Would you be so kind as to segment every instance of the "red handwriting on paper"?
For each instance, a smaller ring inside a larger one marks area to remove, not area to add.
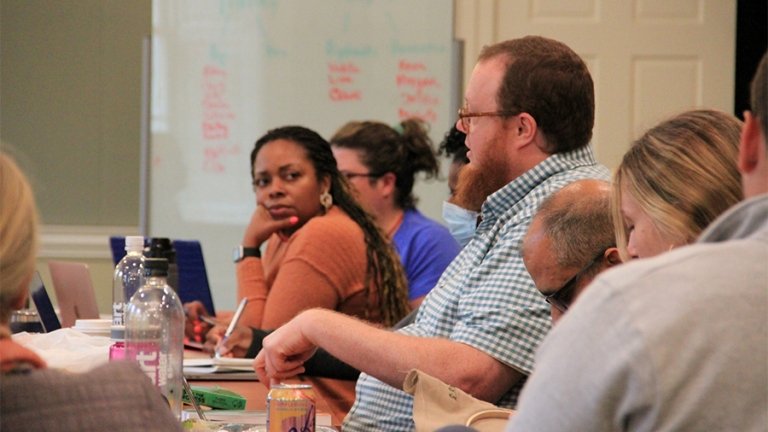
[[[430,71],[427,65],[419,61],[412,61],[401,59],[398,63],[398,68],[395,80],[400,96],[400,105],[398,109],[398,116],[401,120],[408,118],[415,117],[434,124],[438,119],[436,108],[440,103],[438,92],[441,86],[437,79]]]
[[[359,67],[353,62],[348,61],[346,62],[328,62],[328,80],[329,88],[328,95],[331,101],[337,102],[358,101],[362,99],[362,91],[357,86],[356,80],[360,72]]]

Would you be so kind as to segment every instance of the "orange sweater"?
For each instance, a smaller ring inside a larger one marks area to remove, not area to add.
[[[248,296],[249,302],[241,318],[241,324],[264,329],[275,329],[306,309],[320,307],[336,310],[346,314],[366,318],[366,299],[364,288],[367,260],[363,230],[344,211],[334,206],[325,215],[314,217],[285,240],[274,233],[268,241],[266,250],[262,258],[246,258],[237,265],[238,300]],[[374,322],[380,322],[376,289],[371,288],[371,305],[367,319]]]

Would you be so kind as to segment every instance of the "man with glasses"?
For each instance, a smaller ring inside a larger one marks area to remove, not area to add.
[[[533,366],[533,353],[550,328],[549,309],[523,265],[519,246],[535,211],[544,199],[569,183],[584,178],[608,178],[608,170],[596,162],[589,144],[594,120],[594,92],[592,79],[583,60],[563,43],[541,37],[531,36],[485,47],[466,88],[464,108],[459,112],[458,128],[466,134],[469,162],[462,171],[470,170],[469,176],[481,176],[492,191],[481,208],[481,221],[473,237],[452,262],[421,305],[414,323],[394,333],[330,311],[316,309],[305,311],[266,338],[254,365],[262,380],[287,378],[303,371],[303,362],[320,347],[362,372],[356,386],[356,401],[344,422],[344,431],[404,431],[414,429],[411,396],[401,390],[403,381],[410,369],[419,369],[478,398],[506,407],[515,407],[518,394]]]
[[[522,244],[523,261],[537,288],[551,307],[551,313],[553,324],[563,315],[578,296],[600,272],[621,263],[618,250],[615,246],[615,238],[610,209],[611,187],[609,182],[598,180],[580,180],[566,186],[543,202],[532,221]]]

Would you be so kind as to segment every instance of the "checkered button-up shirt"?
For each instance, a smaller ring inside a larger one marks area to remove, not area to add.
[[[532,371],[535,350],[550,328],[549,307],[535,287],[522,261],[521,243],[533,215],[544,199],[568,183],[585,178],[607,179],[609,174],[606,168],[596,163],[591,148],[587,147],[570,152],[553,155],[487,198],[482,209],[482,221],[471,241],[452,262],[422,304],[415,322],[399,331],[413,336],[445,338],[471,346],[527,375]],[[359,376],[356,388],[356,401],[344,423],[344,431],[405,431],[414,429],[411,396],[364,373]],[[525,379],[522,379],[495,403],[500,406],[514,408]]]

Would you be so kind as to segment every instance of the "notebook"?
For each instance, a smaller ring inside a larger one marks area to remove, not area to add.
[[[183,368],[184,374],[188,379],[195,380],[259,380],[253,368],[253,359],[247,358],[232,358],[224,357],[220,358],[210,357],[202,358],[185,358],[183,361]]]
[[[77,319],[99,319],[99,314],[95,294],[88,266],[83,263],[63,261],[49,261],[48,264],[58,303],[62,327],[72,327]]]
[[[34,274],[29,286],[29,291],[33,302],[40,318],[44,332],[51,332],[60,328],[61,328],[61,324],[50,299],[39,273],[37,270]]]

